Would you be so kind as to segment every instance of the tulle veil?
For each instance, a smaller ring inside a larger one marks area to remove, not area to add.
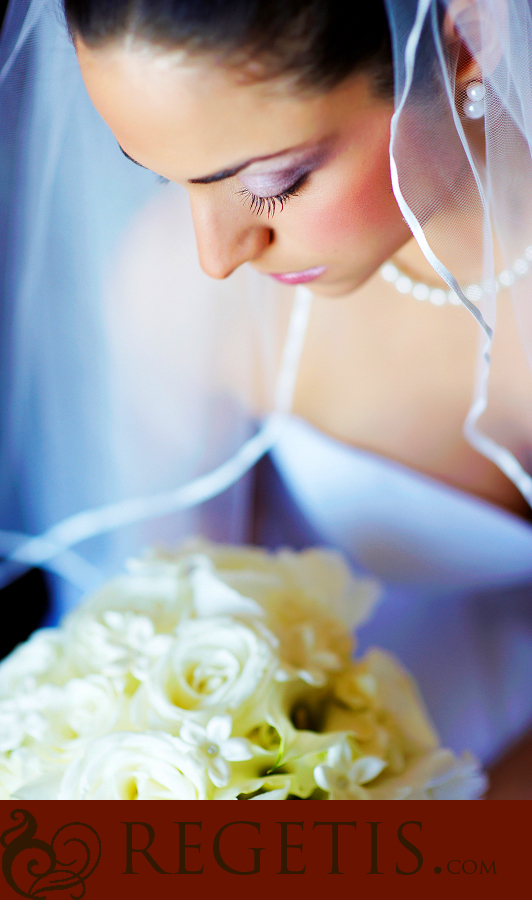
[[[87,98],[58,0],[11,0],[0,43],[1,254],[0,541],[0,577],[5,584],[31,564],[48,568],[56,582],[56,613],[121,566],[124,557],[153,544],[173,545],[192,532],[227,541],[247,540],[252,466],[273,444],[288,413],[312,297],[305,287],[288,298],[244,266],[223,283],[210,281],[198,267],[186,191],[130,164]],[[479,323],[478,368],[471,408],[464,426],[470,443],[498,464],[532,504],[532,384],[529,368],[532,345],[532,93],[532,15],[528,0],[471,0],[456,17],[456,26],[482,64],[485,89],[485,144],[481,147],[456,107],[455,61],[441,37],[447,5],[433,0],[386,0],[394,51],[396,105],[389,142],[392,183],[399,206],[425,256]],[[512,400],[496,361],[496,311],[501,303],[512,306],[515,331],[515,365],[523,369],[524,397],[530,396],[526,435],[512,428]],[[464,230],[463,260],[447,259],[439,226],[451,205]],[[504,260],[503,278],[495,268],[495,258]],[[476,273],[477,293],[464,273]],[[477,234],[469,221],[482,222]]]

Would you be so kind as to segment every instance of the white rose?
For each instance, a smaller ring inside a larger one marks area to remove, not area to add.
[[[206,798],[206,776],[203,769],[193,757],[184,752],[178,740],[165,733],[149,733],[117,732],[91,742],[86,747],[83,757],[74,761],[67,769],[62,779],[57,799],[160,800],[193,800]]]
[[[126,701],[120,685],[101,675],[96,674],[80,679],[73,679],[64,686],[51,691],[45,706],[40,709],[46,720],[46,729],[35,748],[38,753],[55,762],[66,762],[78,755],[88,741],[112,731],[126,724],[125,708]]]
[[[131,716],[137,727],[163,726],[175,731],[188,717],[204,724],[215,715],[232,714],[236,733],[241,734],[247,718],[251,719],[248,728],[260,721],[260,708],[277,663],[269,634],[255,630],[234,619],[219,617],[186,621],[176,629],[175,640],[166,657],[153,671],[132,699]]]
[[[241,795],[269,799],[324,796],[334,799],[474,799],[485,790],[485,780],[472,757],[457,758],[449,751],[441,749],[413,680],[389,654],[375,650],[353,663],[350,628],[366,619],[378,593],[375,584],[353,578],[339,554],[318,550],[270,553],[256,548],[219,546],[201,540],[189,543],[180,552],[130,562],[128,574],[107,584],[67,618],[62,628],[42,630],[0,665],[0,798],[33,799],[234,799]]]

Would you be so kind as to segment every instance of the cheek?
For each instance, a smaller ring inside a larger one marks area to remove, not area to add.
[[[404,221],[394,197],[391,184],[387,146],[384,152],[377,155],[366,154],[354,163],[337,168],[321,181],[317,190],[308,195],[308,203],[298,211],[298,226],[303,240],[317,249],[339,250],[347,245],[352,249],[358,245],[362,248],[391,236],[389,232],[404,231]]]

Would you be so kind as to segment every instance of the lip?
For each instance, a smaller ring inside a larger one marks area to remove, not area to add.
[[[290,273],[269,273],[271,277],[283,283],[292,285],[306,283],[314,280],[321,276],[326,270],[326,266],[317,266],[303,271]]]

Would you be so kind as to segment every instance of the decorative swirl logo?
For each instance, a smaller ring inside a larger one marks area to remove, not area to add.
[[[26,809],[16,809],[11,812],[11,818],[18,823],[0,835],[0,843],[5,848],[2,859],[2,869],[6,882],[21,896],[35,900],[43,900],[50,891],[69,890],[72,900],[79,900],[85,895],[85,882],[98,865],[101,854],[101,843],[98,834],[91,826],[77,822],[67,824],[58,829],[49,844],[35,837],[37,826],[36,820]]]

